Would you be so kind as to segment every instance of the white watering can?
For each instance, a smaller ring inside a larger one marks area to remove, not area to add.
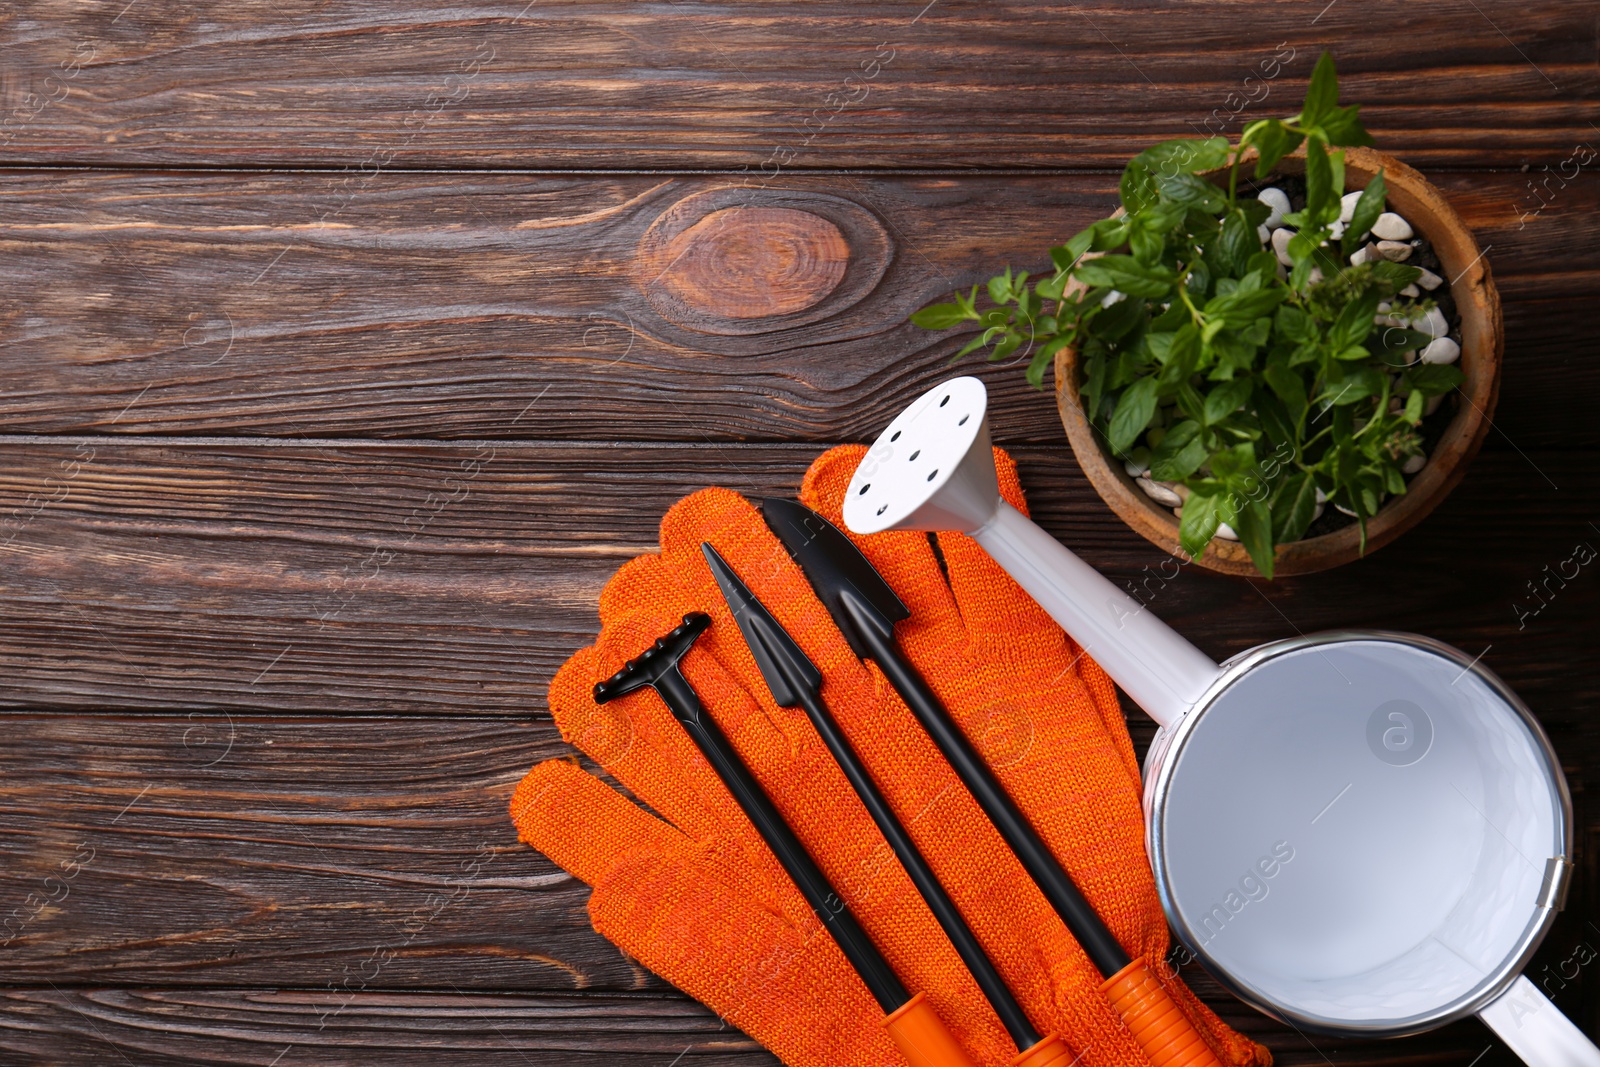
[[[1600,1067],[1600,1050],[1521,974],[1563,903],[1572,864],[1572,803],[1549,739],[1523,703],[1489,670],[1447,645],[1416,635],[1374,631],[1330,632],[1262,645],[1218,665],[998,496],[982,382],[962,376],[923,395],[890,424],[855,472],[843,511],[846,524],[860,535],[893,529],[968,532],[1160,726],[1144,765],[1147,846],[1163,908],[1179,940],[1234,993],[1271,1016],[1316,1031],[1361,1037],[1406,1036],[1475,1013],[1534,1067]]]

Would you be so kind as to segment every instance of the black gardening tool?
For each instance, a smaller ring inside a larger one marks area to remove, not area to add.
[[[802,708],[812,723],[1018,1047],[1025,1055],[1017,1063],[1050,1063],[1065,1055],[1065,1047],[1056,1036],[1041,1038],[972,931],[862,763],[852,745],[820,697],[822,675],[800,647],[710,543],[702,543],[703,552],[777,705]]]
[[[974,1067],[922,994],[909,992],[746,767],[681,670],[680,661],[712,620],[704,613],[685,614],[682,624],[658,640],[611,678],[594,686],[594,698],[600,705],[647,687],[653,687],[717,773],[862,979],[886,1015],[884,1024],[891,1037],[915,1067]]]
[[[1103,975],[1112,977],[1129,965],[1131,959],[1081,893],[916,669],[908,662],[894,638],[894,623],[910,617],[909,610],[847,535],[821,515],[797,501],[771,497],[762,503],[765,521],[792,554],[856,654],[877,664],[938,746],[1067,927]]]

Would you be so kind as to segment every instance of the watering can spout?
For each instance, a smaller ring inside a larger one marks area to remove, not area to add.
[[[851,531],[863,534],[890,529],[958,531],[970,534],[1155,721],[1164,726],[1181,718],[1219,677],[1218,666],[1154,615],[1146,606],[1110,582],[1000,497],[986,413],[986,390],[978,378],[964,377],[948,381],[923,395],[890,424],[859,465],[847,493],[843,516]]]

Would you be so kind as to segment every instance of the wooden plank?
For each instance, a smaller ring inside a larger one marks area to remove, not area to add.
[[[1336,50],[1350,100],[1359,102],[1384,143],[1423,164],[1555,164],[1594,135],[1588,103],[1598,86],[1592,9],[1580,0],[1546,0],[1481,9],[1418,5],[1399,9],[1375,0],[1292,0],[1265,10],[1213,0],[1176,7],[1098,2],[805,4],[699,3],[665,13],[624,3],[384,3],[374,0],[253,0],[183,17],[158,4],[83,7],[64,0],[39,0],[14,18],[0,136],[12,159],[49,163],[525,167],[806,167],[1115,165],[1146,144],[1184,132],[1296,111],[1311,67],[1324,47]]]
[[[724,1028],[704,1009],[675,997],[586,995],[578,997],[459,993],[367,993],[347,999],[289,990],[56,989],[0,991],[0,1050],[35,1057],[34,1062],[137,1064],[141,1067],[303,1067],[308,1064],[354,1067],[605,1067],[660,1067],[675,1062],[716,1067],[775,1067],[778,1061],[732,1028]],[[1278,1067],[1325,1067],[1326,1062],[1357,1062],[1394,1067],[1456,1066],[1482,1054],[1482,1067],[1509,1067],[1518,1061],[1472,1019],[1423,1036],[1388,1042],[1355,1041],[1295,1033],[1233,1002],[1222,1005],[1230,1021],[1269,1046]]]
[[[24,297],[0,315],[0,430],[12,432],[211,433],[289,436],[635,438],[689,441],[869,439],[910,400],[944,376],[964,334],[929,334],[904,322],[914,309],[985,277],[1000,264],[1047,266],[1046,248],[1107,211],[1116,200],[1110,176],[796,177],[768,187],[739,188],[730,177],[431,175],[194,175],[8,173],[0,183],[0,281]],[[1600,446],[1590,398],[1600,391],[1600,366],[1575,339],[1588,336],[1592,296],[1600,287],[1600,179],[1584,173],[1537,215],[1527,174],[1442,175],[1440,183],[1487,248],[1506,304],[1507,344],[1499,423],[1522,449]],[[997,421],[1010,439],[1062,440],[1051,402],[1027,387],[1017,366],[988,368]]]
[[[473,1047],[494,1055],[504,1036],[536,1048],[639,1053],[693,1043],[697,1052],[744,1048],[703,1012],[672,1001],[671,990],[588,929],[585,888],[515,840],[505,809],[511,790],[529,765],[566,751],[549,723],[471,720],[6,713],[0,716],[9,743],[0,752],[0,898],[22,907],[6,915],[5,971],[0,988],[0,1049],[16,1047],[20,1034],[82,1029],[58,1010],[68,1002],[114,1036],[148,1029],[150,1041],[169,1028],[251,1042],[267,1057],[315,1032],[337,1048],[436,1040],[455,1053]],[[1575,944],[1592,939],[1582,922],[1595,918],[1591,857],[1579,871],[1570,909],[1529,970],[1542,983],[1562,974]],[[1297,1058],[1341,1043],[1306,1039],[1253,1013],[1192,965],[1184,972],[1202,996],[1239,1027]],[[1588,976],[1548,985],[1568,1011],[1593,1010],[1595,982]],[[497,991],[565,996],[466,998],[468,991]],[[1600,826],[1590,821],[1579,836],[1588,845]],[[456,996],[396,997],[397,989]],[[113,986],[66,996],[60,988]],[[1394,1054],[1422,1055],[1426,1043]]]
[[[506,442],[410,444],[80,441],[8,441],[0,483],[0,532],[6,564],[0,582],[0,706],[524,715],[539,710],[553,669],[595,630],[598,591],[624,559],[655,547],[659,518],[677,497],[713,483],[756,496],[793,493],[817,446],[519,444]],[[1175,566],[1106,510],[1063,447],[1018,446],[1026,486],[1043,525],[1119,580],[1138,581],[1153,609],[1219,659],[1266,639],[1340,626],[1377,626],[1427,632],[1486,657],[1558,732],[1585,729],[1584,701],[1600,698],[1600,675],[1583,621],[1595,612],[1600,587],[1585,568],[1563,588],[1548,575],[1600,535],[1572,504],[1599,495],[1592,452],[1518,452],[1493,439],[1460,488],[1419,528],[1365,561],[1316,576],[1255,584]]]
[[[294,986],[342,996],[383,988],[581,990],[665,988],[589,928],[586,888],[518,841],[506,811],[513,787],[535,762],[568,753],[551,725],[517,721],[8,714],[0,793],[6,983],[89,982]]]
[[[325,993],[266,990],[76,989],[0,990],[0,1052],[30,1057],[26,1062],[136,1064],[140,1067],[197,1067],[201,1065],[300,1067],[310,1064],[385,1067],[610,1067],[660,1067],[682,1053],[684,1063],[717,1067],[777,1067],[779,1060],[696,1004],[677,996],[531,996],[460,993],[369,993],[340,996]]]

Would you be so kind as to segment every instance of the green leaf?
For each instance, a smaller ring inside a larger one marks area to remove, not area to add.
[[[1338,94],[1337,76],[1331,53],[1324,51],[1316,64],[1307,89],[1298,124],[1307,128],[1320,128],[1326,119],[1331,118],[1337,108]]]
[[[1343,248],[1354,249],[1365,238],[1384,209],[1386,190],[1383,170],[1381,168],[1363,191],[1357,202],[1343,238]]]
[[[1273,577],[1274,561],[1274,543],[1272,533],[1272,516],[1264,500],[1257,499],[1244,502],[1237,508],[1237,513],[1230,525],[1234,528],[1260,573],[1269,580]]]
[[[1062,335],[1051,340],[1035,351],[1025,372],[1026,379],[1036,389],[1043,389],[1043,373],[1052,363],[1056,353],[1072,341],[1071,335]]]
[[[1154,178],[1149,168],[1141,157],[1136,156],[1125,166],[1119,188],[1121,200],[1128,214],[1136,214],[1157,199],[1157,190]]]
[[[1197,558],[1203,554],[1206,546],[1214,536],[1220,520],[1218,509],[1218,496],[1204,495],[1195,489],[1184,503],[1179,532],[1181,548],[1190,558]]]
[[[976,350],[984,346],[987,342],[985,334],[980,333],[967,342],[950,360],[952,363],[958,360]]]
[[[1290,131],[1279,120],[1267,120],[1261,127],[1253,142],[1256,146],[1259,154],[1254,176],[1259,180],[1266,178],[1284,157],[1295,150],[1304,139],[1302,134]]]
[[[1014,296],[1012,271],[1008,265],[1003,275],[992,277],[987,284],[987,291],[992,301],[997,304],[1004,304],[1010,302]]]
[[[1308,257],[1298,261],[1292,269],[1290,273],[1289,283],[1292,288],[1298,291],[1303,291],[1308,288],[1310,272],[1315,265],[1312,259]],[[1299,240],[1297,235],[1295,240]]]
[[[1050,250],[1052,261],[1058,270],[1068,270],[1084,255],[1091,251],[1108,251],[1118,247],[1126,240],[1126,218],[1105,218],[1095,222],[1062,245]]]
[[[1406,420],[1414,425],[1422,420],[1425,403],[1425,396],[1419,391],[1413,390],[1406,399],[1404,411],[1404,416]]]
[[[912,314],[909,319],[913,324],[928,330],[943,330],[977,317],[969,313],[962,305],[955,303],[942,303],[928,306]]]
[[[1383,283],[1391,295],[1408,285],[1415,283],[1421,277],[1421,268],[1387,260],[1377,260],[1364,264],[1373,278]]]
[[[1079,264],[1074,270],[1075,276],[1086,285],[1112,288],[1131,296],[1154,298],[1169,294],[1177,280],[1173,270],[1140,263],[1131,256],[1121,255],[1106,255]]]
[[[1277,331],[1289,339],[1301,344],[1313,343],[1320,338],[1314,319],[1308,313],[1294,306],[1285,304],[1279,307],[1274,316],[1274,324]]]
[[[1314,518],[1316,505],[1316,488],[1314,480],[1309,472],[1298,472],[1289,475],[1276,489],[1271,499],[1271,508],[1274,540],[1278,543],[1290,543],[1303,537]]]
[[[1162,481],[1181,481],[1193,475],[1205,461],[1209,454],[1202,437],[1199,424],[1191,420],[1184,420],[1169,429],[1154,452],[1151,461],[1151,476]]]
[[[1159,143],[1146,149],[1136,157],[1159,179],[1182,173],[1191,174],[1218,169],[1228,163],[1229,145],[1227,138],[1218,136],[1205,139],[1175,139]]]
[[[1109,426],[1109,438],[1113,452],[1118,455],[1130,448],[1148,425],[1156,407],[1158,384],[1154,378],[1145,377],[1136,381],[1127,388],[1119,399]]]
[[[1246,442],[1218,452],[1211,457],[1210,465],[1212,470],[1217,477],[1232,488],[1239,489],[1251,473],[1255,465],[1255,452],[1253,446]]]
[[[1328,329],[1328,344],[1337,353],[1355,346],[1361,345],[1374,330],[1374,320],[1380,296],[1374,292],[1367,292],[1356,297],[1346,304],[1335,321]]]
[[[1445,394],[1458,387],[1464,380],[1464,375],[1458,367],[1451,365],[1427,364],[1423,363],[1407,369],[1403,374],[1404,379],[1412,389],[1428,397]]]
[[[1386,380],[1381,372],[1369,366],[1362,366],[1345,363],[1335,363],[1330,366],[1322,397],[1318,399],[1337,408],[1343,408],[1371,396],[1376,396],[1382,392]],[[1348,431],[1340,433],[1336,425],[1335,434],[1336,439],[1348,438]]]
[[[1339,202],[1333,191],[1333,176],[1326,143],[1318,137],[1312,137],[1307,140],[1306,159],[1306,203],[1304,214],[1319,226],[1337,218],[1339,211]]]
[[[1364,127],[1359,118],[1359,105],[1353,105],[1342,108],[1338,108],[1320,123],[1323,132],[1331,144],[1346,146],[1358,145],[1363,146],[1371,145],[1375,143],[1372,137]]]
[[[1288,290],[1280,286],[1264,289],[1247,289],[1242,286],[1233,291],[1214,297],[1205,304],[1204,312],[1208,319],[1219,318],[1230,327],[1240,329],[1251,325],[1256,319],[1271,315],[1288,296]]]
[[[1250,258],[1261,250],[1261,243],[1254,226],[1250,224],[1242,211],[1235,209],[1228,214],[1220,233],[1219,250],[1234,274],[1241,276],[1247,273]]]
[[[1166,232],[1141,225],[1129,227],[1129,243],[1134,259],[1143,265],[1158,265],[1166,246]],[[1143,215],[1139,217],[1142,224]]]
[[[1160,377],[1162,386],[1174,386],[1184,382],[1193,374],[1201,356],[1202,348],[1199,332],[1192,322],[1185,323],[1171,335],[1171,341],[1167,344],[1163,371]]]
[[[1305,385],[1301,376],[1280,363],[1269,362],[1262,373],[1268,385],[1285,406],[1291,418],[1298,421],[1306,409],[1308,401]]]
[[[1215,214],[1221,212],[1227,203],[1223,191],[1210,181],[1189,173],[1179,173],[1169,177],[1161,176],[1156,179],[1160,194],[1163,198],[1177,204]]]
[[[1291,417],[1284,403],[1267,388],[1258,384],[1253,397],[1253,412],[1260,423],[1265,437],[1278,448],[1287,449],[1289,453],[1294,453],[1290,443],[1296,439],[1295,418]]]
[[[1225,382],[1217,386],[1207,395],[1204,406],[1205,420],[1207,424],[1213,424],[1221,421],[1244,405],[1249,400],[1253,387],[1252,380],[1246,377]]]
[[[1389,358],[1403,352],[1413,351],[1426,346],[1432,339],[1431,335],[1401,327],[1382,327],[1366,343],[1366,347],[1387,366],[1399,366],[1396,360]]]

